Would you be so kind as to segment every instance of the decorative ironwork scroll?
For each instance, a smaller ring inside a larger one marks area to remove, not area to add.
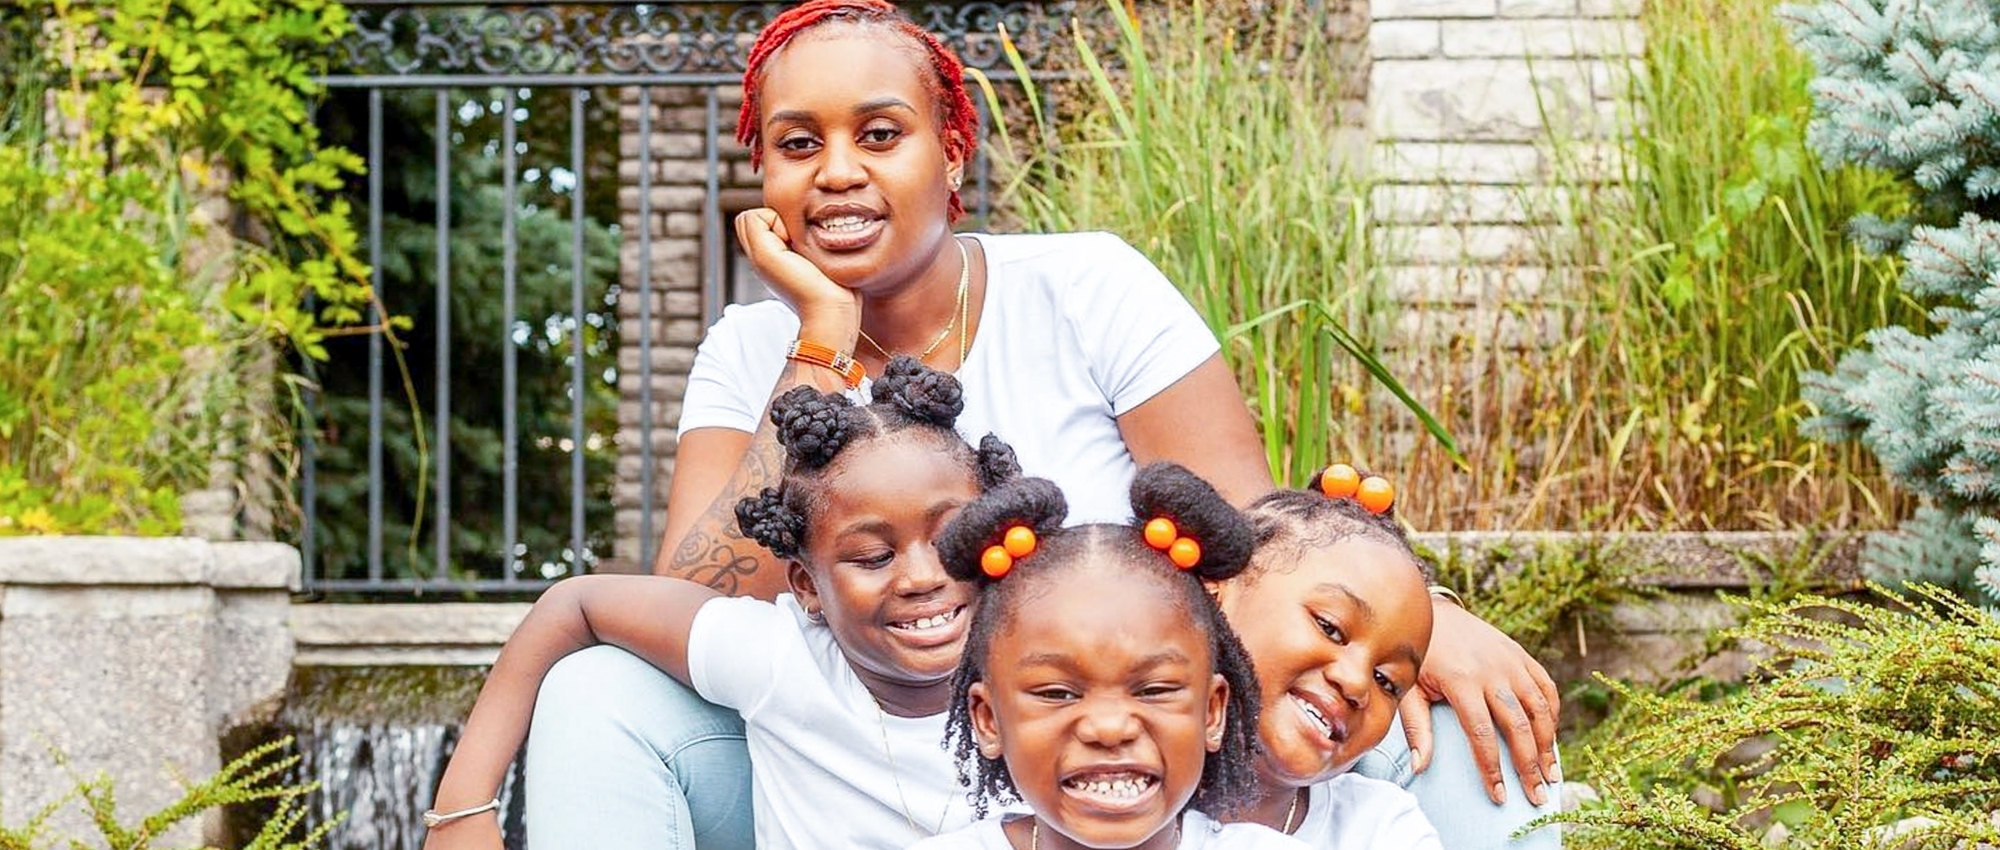
[[[531,6],[449,2],[389,2],[350,0],[354,31],[341,44],[341,63],[348,72],[393,75],[740,75],[754,35],[788,4],[688,2],[621,3],[605,2]],[[1001,26],[1012,36],[1032,74],[1054,69],[1053,55],[1072,50],[1071,21],[1081,18],[1086,33],[1115,33],[1108,21],[1114,7],[1100,0],[1037,0],[950,2],[907,3],[904,7],[914,20],[946,41],[968,65],[1002,77],[1012,75],[999,35]]]

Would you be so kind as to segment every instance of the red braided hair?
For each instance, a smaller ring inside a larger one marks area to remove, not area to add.
[[[971,159],[978,118],[963,81],[963,66],[955,54],[934,36],[911,21],[887,0],[809,0],[774,17],[762,30],[750,50],[742,85],[743,99],[737,127],[737,140],[749,149],[753,170],[761,166],[759,85],[766,62],[802,32],[832,21],[880,25],[915,42],[927,55],[934,73],[925,86],[937,102],[942,146],[947,157],[963,163]],[[964,207],[955,189],[949,199],[948,217],[953,223],[964,215]]]

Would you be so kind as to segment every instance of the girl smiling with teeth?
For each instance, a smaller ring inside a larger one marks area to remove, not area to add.
[[[1062,529],[1068,506],[1052,481],[1029,478],[1002,485],[969,505],[939,536],[940,556],[953,577],[981,583],[978,606],[955,682],[949,740],[981,806],[1018,799],[1032,810],[1027,816],[993,818],[916,845],[913,850],[1092,848],[1287,850],[1306,846],[1261,825],[1217,823],[1210,815],[1227,814],[1255,785],[1256,683],[1247,658],[1202,582],[1226,580],[1242,570],[1250,555],[1251,529],[1210,486],[1181,467],[1163,463],[1141,470],[1131,488],[1132,504],[1147,526],[1098,524]]]

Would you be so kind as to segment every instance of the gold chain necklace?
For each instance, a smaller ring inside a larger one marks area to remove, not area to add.
[[[892,780],[896,788],[901,809],[911,830],[920,834],[933,836],[941,833],[943,824],[951,806],[951,799],[948,795],[936,825],[926,833],[920,828],[912,815],[903,787],[900,782],[899,771],[895,761],[886,728],[886,716],[878,699],[875,704],[883,749],[889,763]]]
[[[1296,814],[1299,800],[1301,795],[1307,792],[1307,789],[1302,788],[1293,794],[1283,825],[1281,832],[1285,834],[1291,834],[1293,830],[1293,819]]]
[[[968,311],[968,300],[970,271],[969,256],[962,240],[952,237],[961,257],[961,269],[957,285],[956,310],[941,333],[917,356],[920,361],[926,361],[948,337],[965,322]],[[861,329],[858,336],[886,360],[892,359],[893,355]],[[961,332],[959,350],[959,365],[963,365],[966,354],[966,338]]]

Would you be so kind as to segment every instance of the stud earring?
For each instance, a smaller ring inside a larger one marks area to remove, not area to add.
[[[954,174],[949,176],[948,180],[950,189],[953,191],[959,190],[962,182],[962,177],[958,175]]]

